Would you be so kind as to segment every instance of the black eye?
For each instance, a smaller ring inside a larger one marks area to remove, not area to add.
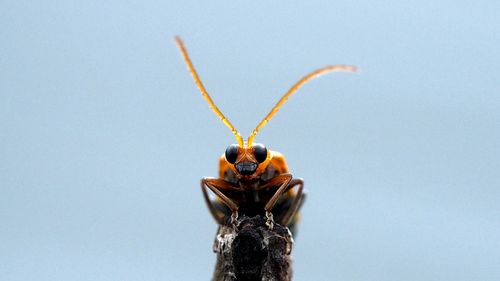
[[[267,157],[267,151],[266,147],[262,144],[257,143],[252,146],[253,147],[254,155],[256,159],[259,163],[261,163],[265,161]]]
[[[234,164],[237,158],[238,154],[239,146],[236,144],[232,144],[226,149],[225,153],[225,157],[228,162],[232,164]]]

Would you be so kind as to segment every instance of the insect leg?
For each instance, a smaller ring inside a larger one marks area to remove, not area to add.
[[[271,211],[274,206],[278,200],[288,189],[290,183],[292,179],[292,174],[281,174],[271,179],[260,187],[260,189],[275,186],[278,184],[282,184],[271,198],[265,205],[264,209],[266,213],[267,221],[267,225],[272,229],[274,221]]]
[[[231,210],[233,214],[232,218],[237,218],[237,213],[239,205],[235,202],[224,194],[221,190],[235,190],[239,192],[240,188],[234,186],[230,183],[226,181],[221,179],[211,178],[203,178],[201,181],[201,185],[205,200],[207,203],[209,210],[216,221],[219,223],[223,220],[216,214],[217,212],[213,204],[210,200],[207,192],[205,188],[207,187],[218,196],[225,205]]]
[[[289,181],[294,177],[290,174],[288,173],[282,173],[284,174],[280,174],[270,179],[266,182],[256,188],[256,190],[260,190],[268,188],[277,186],[281,186],[284,182]]]
[[[273,196],[271,198],[264,207],[266,211],[271,211],[274,206],[282,194],[286,192],[292,179],[292,175],[290,174],[280,174],[262,185],[259,189],[261,189],[268,188],[273,186],[280,185],[280,186]]]
[[[300,205],[303,198],[303,189],[304,183],[303,179],[295,178],[297,179],[292,179],[292,180],[289,185],[289,188],[293,188],[298,185],[298,189],[293,200],[294,200],[290,208],[289,208],[284,216],[281,221],[282,225],[287,226],[291,223],[291,221],[295,215]]]
[[[222,224],[224,216],[219,210],[217,210],[209,196],[203,180],[202,178],[201,183],[201,188],[204,199],[208,209],[210,213],[216,222],[216,223],[221,224]]]

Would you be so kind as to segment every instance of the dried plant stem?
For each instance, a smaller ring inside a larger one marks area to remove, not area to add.
[[[240,219],[236,227],[230,226],[221,226],[218,231],[214,246],[214,250],[217,254],[217,260],[213,277],[213,281],[254,281],[258,280],[273,281],[290,281],[292,275],[291,258],[290,254],[293,242],[292,236],[288,228],[275,224],[272,229],[267,226],[264,219],[258,216],[252,218],[244,217]]]

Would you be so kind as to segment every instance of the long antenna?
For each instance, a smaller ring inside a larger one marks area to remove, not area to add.
[[[178,35],[175,38],[176,43],[190,72],[198,88],[202,94],[204,98],[208,103],[210,107],[213,111],[221,120],[232,132],[235,136],[238,143],[240,147],[244,147],[244,142],[242,137],[236,129],[231,123],[223,114],[218,108],[215,104],[203,85],[190,59],[187,51],[182,40]]]
[[[281,106],[285,103],[290,96],[304,84],[312,79],[327,73],[332,72],[346,71],[351,72],[356,72],[357,70],[356,66],[346,65],[332,65],[321,68],[310,73],[302,78],[291,87],[281,98],[277,103],[260,123],[256,127],[253,131],[248,138],[247,145],[249,148],[252,144],[255,137],[259,130],[263,128],[278,111]]]

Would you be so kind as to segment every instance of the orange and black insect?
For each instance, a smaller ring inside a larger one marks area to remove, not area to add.
[[[284,226],[292,227],[298,217],[298,210],[304,198],[303,187],[305,182],[301,179],[292,177],[284,157],[281,153],[267,149],[263,144],[255,143],[254,139],[257,134],[271,119],[279,109],[294,92],[310,80],[323,74],[331,72],[342,71],[356,72],[356,67],[347,65],[334,65],[323,67],[308,74],[295,83],[281,98],[266,116],[255,128],[245,142],[235,128],[214,103],[202,83],[192,63],[181,39],[176,36],[176,42],[191,74],[197,86],[213,111],[230,130],[236,138],[237,143],[229,145],[224,153],[219,159],[219,178],[204,177],[201,181],[201,187],[205,201],[211,214],[218,224],[235,223],[238,219],[238,214],[249,216],[265,215],[268,227],[272,227],[275,221]],[[208,189],[216,195],[216,200],[211,200],[208,193]]]

